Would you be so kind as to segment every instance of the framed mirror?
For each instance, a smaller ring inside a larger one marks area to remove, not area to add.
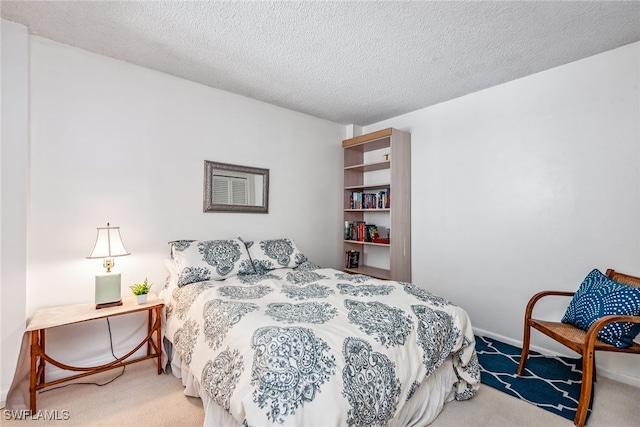
[[[250,167],[216,162],[205,160],[204,179],[203,212],[210,212],[268,213],[269,173],[269,169]]]

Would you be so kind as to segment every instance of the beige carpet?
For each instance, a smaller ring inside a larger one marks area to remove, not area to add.
[[[184,396],[181,380],[169,375],[156,375],[154,362],[147,361],[127,366],[124,375],[102,388],[92,385],[73,385],[42,393],[38,397],[38,410],[56,411],[61,419],[64,415],[63,411],[68,411],[68,420],[49,421],[37,420],[7,420],[3,410],[0,424],[7,427],[54,426],[80,426],[84,427],[103,426],[125,427],[202,426],[204,418],[201,400]],[[449,402],[431,427],[488,426],[529,427],[571,427],[573,422],[483,385],[475,398],[464,402]],[[630,427],[640,425],[640,389],[616,382],[602,377],[596,385],[594,411],[589,420],[587,427]],[[116,375],[114,371],[87,378],[83,381],[105,382]]]

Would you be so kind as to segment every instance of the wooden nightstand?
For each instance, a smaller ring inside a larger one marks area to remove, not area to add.
[[[30,408],[32,413],[36,413],[36,393],[40,389],[61,383],[110,370],[147,359],[157,358],[157,373],[161,375],[162,369],[161,356],[162,352],[161,337],[161,311],[165,301],[150,293],[146,304],[138,304],[135,296],[123,298],[123,305],[96,310],[94,303],[45,308],[37,310],[26,328],[31,335],[30,362]],[[138,345],[125,355],[111,362],[102,365],[91,367],[74,367],[58,362],[46,354],[45,347],[45,331],[49,328],[139,312],[148,311],[148,334]],[[47,362],[65,370],[81,372],[75,375],[48,382],[45,379],[45,366]],[[126,360],[147,343],[147,355],[130,360]]]

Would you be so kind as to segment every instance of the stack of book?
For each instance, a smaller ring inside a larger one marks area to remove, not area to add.
[[[390,194],[389,190],[383,190],[375,193],[352,191],[350,197],[349,205],[351,209],[386,209],[390,208]]]
[[[378,230],[376,225],[372,224],[367,224],[363,221],[356,221],[350,222],[346,221],[345,224],[345,240],[351,240],[367,242],[372,242],[378,238]]]

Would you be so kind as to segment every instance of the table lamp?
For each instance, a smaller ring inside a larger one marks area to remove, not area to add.
[[[98,273],[95,277],[95,297],[96,309],[122,305],[121,292],[121,273],[111,271],[115,264],[113,260],[114,257],[130,255],[123,245],[120,234],[119,227],[111,227],[108,222],[106,227],[98,227],[96,241],[93,249],[87,259],[104,258],[103,265],[106,269],[106,273]]]

